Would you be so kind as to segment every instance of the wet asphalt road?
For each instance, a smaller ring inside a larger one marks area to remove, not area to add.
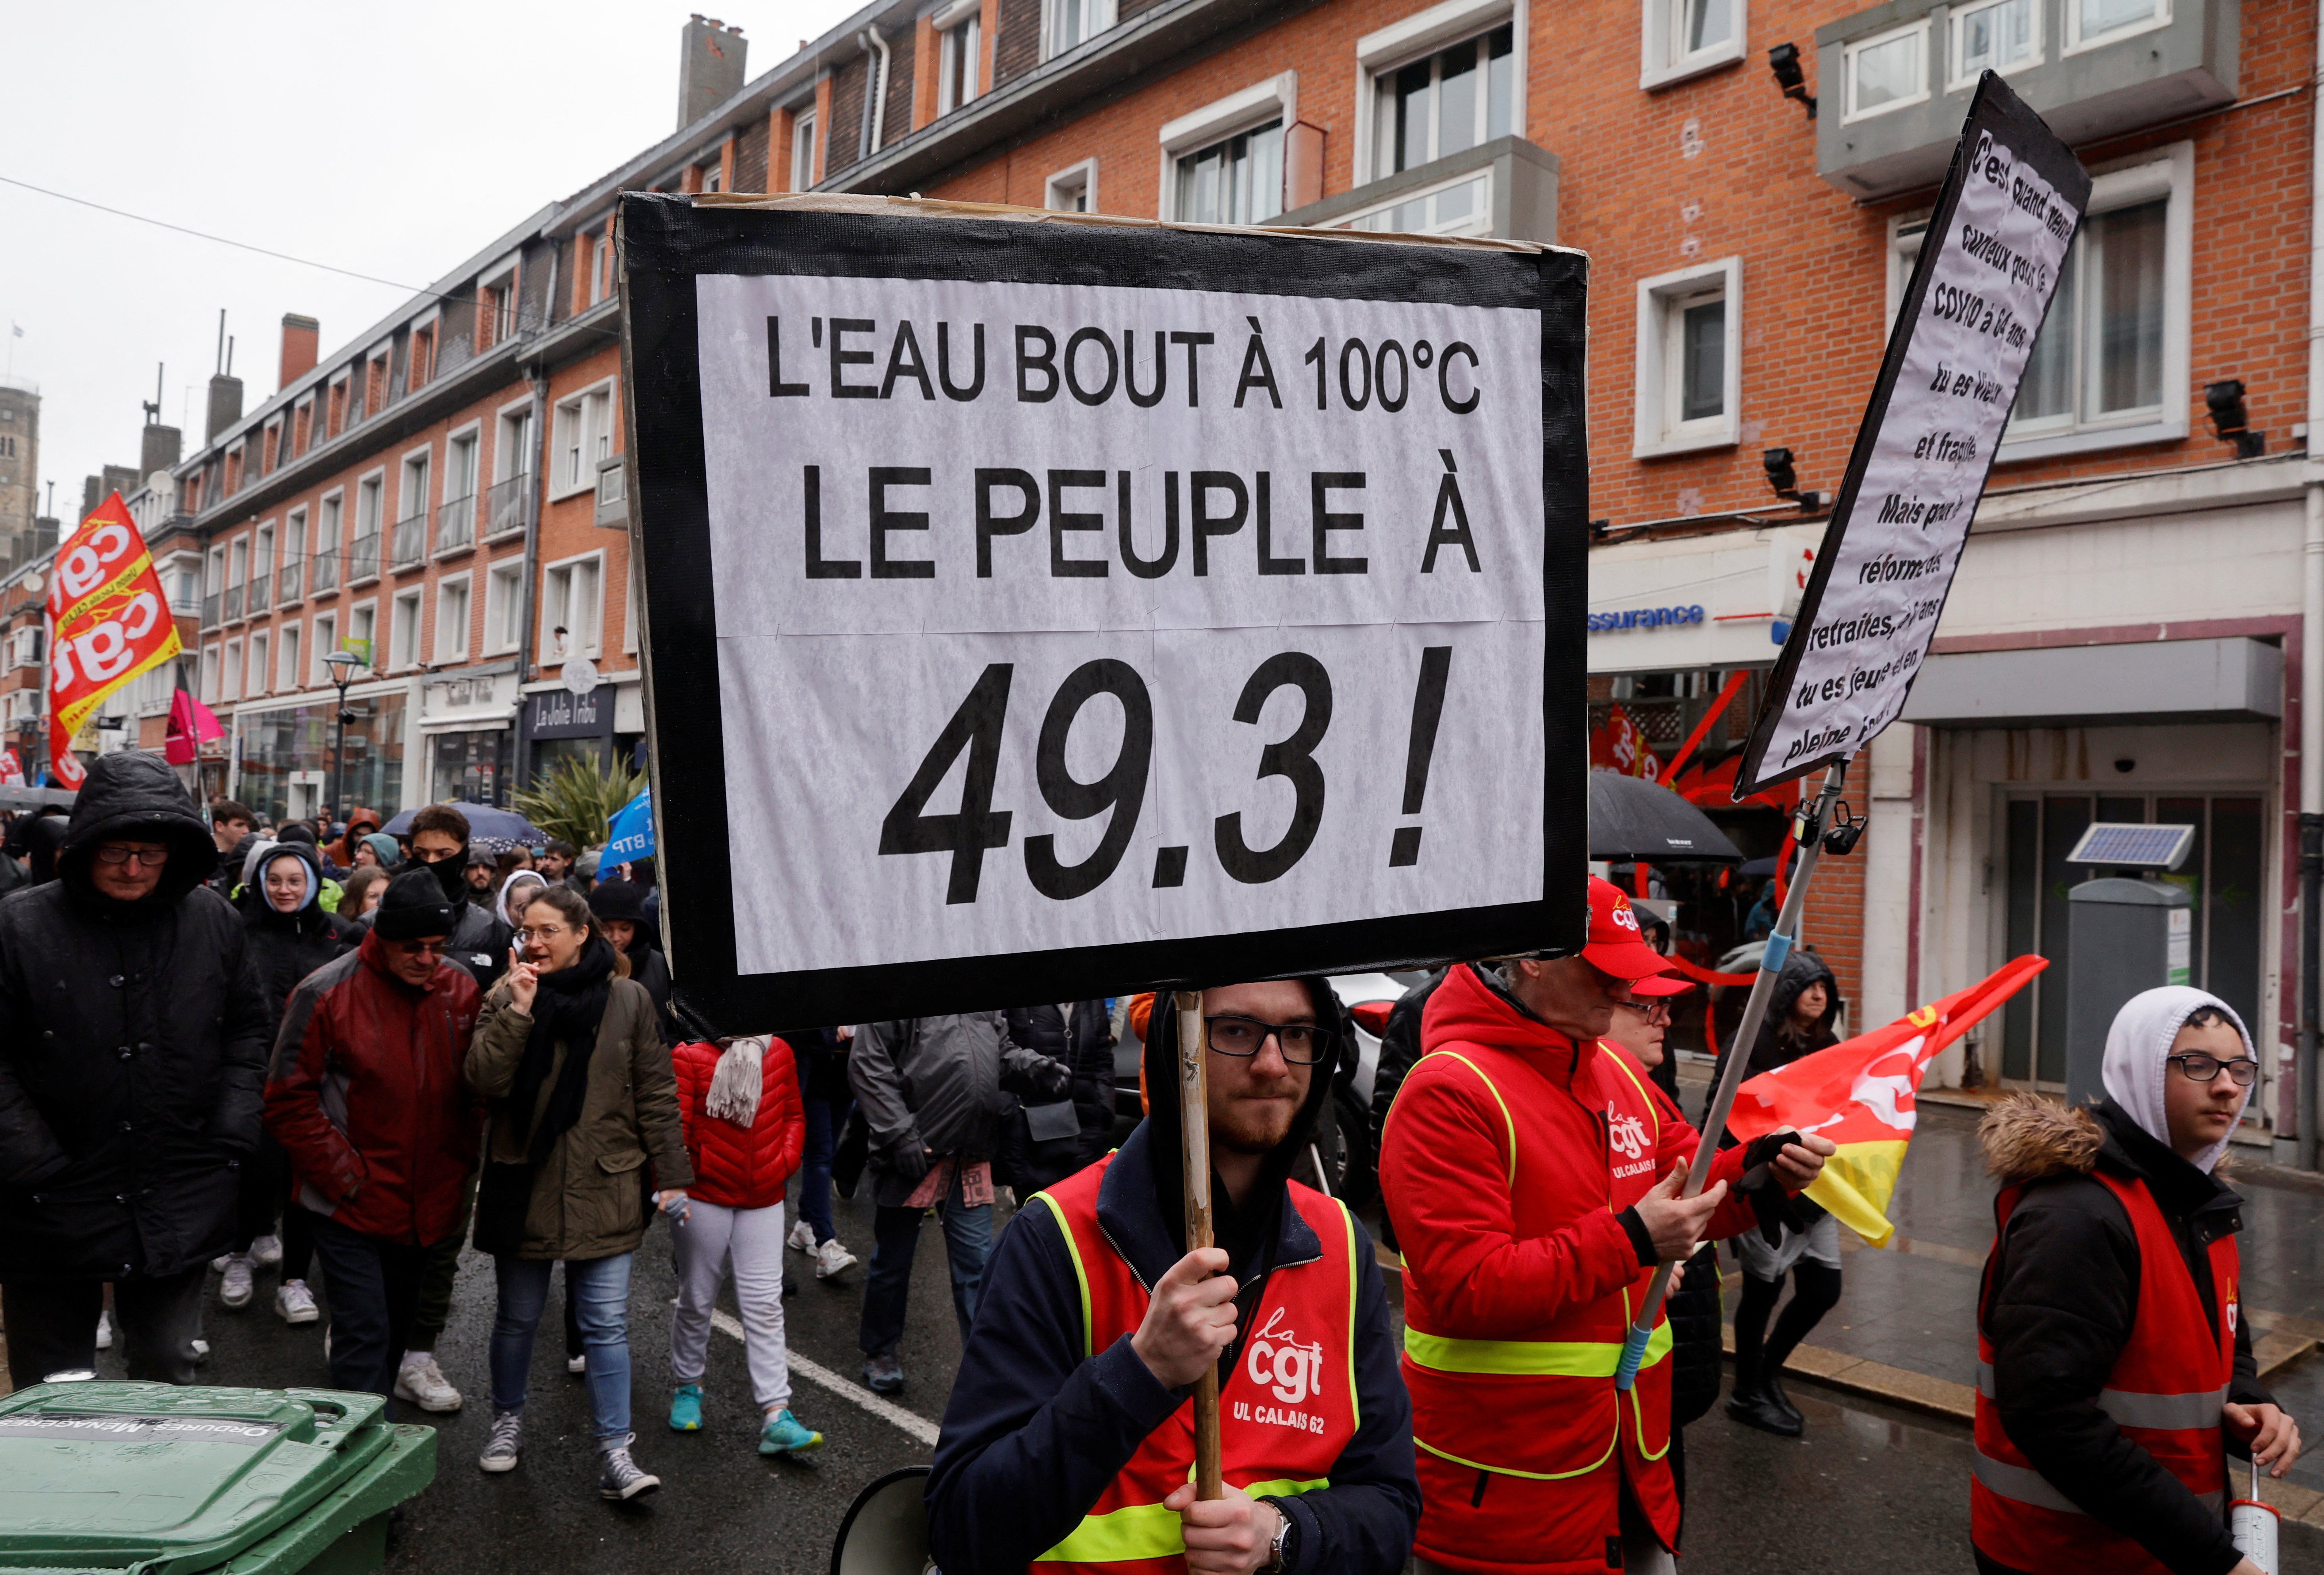
[[[583,1380],[566,1375],[554,1295],[536,1356],[524,1461],[515,1473],[486,1478],[474,1463],[488,1422],[485,1348],[493,1300],[488,1260],[469,1255],[438,1359],[468,1404],[459,1414],[431,1418],[402,1405],[403,1419],[431,1422],[441,1437],[436,1485],[410,1505],[391,1543],[390,1570],[446,1575],[539,1571],[579,1575],[699,1570],[722,1575],[816,1575],[829,1568],[832,1541],[855,1493],[884,1472],[929,1459],[919,1438],[796,1374],[794,1411],[830,1441],[803,1462],[761,1459],[739,1339],[713,1332],[704,1431],[685,1436],[668,1431],[668,1322],[674,1289],[666,1230],[656,1228],[639,1254],[631,1316],[638,1457],[666,1486],[636,1506],[607,1506],[595,1495],[591,1428]],[[1690,1482],[1684,1569],[1698,1575],[1807,1575],[1877,1570],[1900,1575],[1973,1570],[1968,1543],[1968,1430],[1793,1381],[1789,1389],[1811,1423],[1805,1440],[1779,1441],[1738,1427],[1715,1410],[1686,1430]],[[259,1299],[239,1312],[210,1307],[208,1381],[259,1386],[328,1385],[318,1330],[289,1330],[270,1312],[272,1273],[262,1271]],[[938,1418],[958,1349],[939,1230],[929,1221],[922,1230],[903,1359],[908,1382],[899,1404],[932,1425]],[[863,1266],[818,1284],[802,1256],[790,1255],[797,1294],[785,1301],[793,1349],[848,1381],[861,1377],[855,1334]],[[2287,1527],[2284,1573],[2324,1570],[2324,1534]],[[871,1238],[869,1202],[840,1205],[840,1234],[868,1260]]]

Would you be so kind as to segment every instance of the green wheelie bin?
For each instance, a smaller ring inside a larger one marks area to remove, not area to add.
[[[437,1434],[428,1426],[390,1424],[382,1396],[323,1390],[180,1387],[148,1383],[80,1381],[41,1384],[0,1399],[0,1571],[42,1570],[56,1575],[346,1575],[374,1569],[383,1561],[389,1512],[429,1485],[435,1469]]]

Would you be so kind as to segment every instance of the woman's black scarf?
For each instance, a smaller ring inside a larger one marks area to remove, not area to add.
[[[528,1163],[539,1166],[557,1139],[576,1124],[584,1107],[589,1066],[610,993],[615,955],[609,941],[594,933],[572,963],[564,969],[540,973],[532,1014],[534,1021],[514,1082],[503,1108],[519,1138],[528,1138]],[[536,1126],[532,1116],[561,1039],[568,1046],[566,1060]]]

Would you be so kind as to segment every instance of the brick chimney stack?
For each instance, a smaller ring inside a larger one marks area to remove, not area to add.
[[[692,124],[738,92],[743,85],[746,48],[742,29],[694,13],[682,33],[681,74],[678,122],[679,129]]]
[[[286,314],[282,317],[278,391],[313,369],[318,363],[319,327],[317,318],[295,314]]]

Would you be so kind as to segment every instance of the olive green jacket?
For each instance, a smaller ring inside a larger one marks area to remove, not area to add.
[[[695,1177],[685,1146],[671,1056],[662,1039],[652,999],[641,984],[619,977],[611,981],[581,1114],[572,1128],[559,1137],[535,1174],[521,1258],[590,1260],[635,1250],[648,1221],[647,1181],[660,1190],[691,1185]],[[488,1099],[505,1098],[514,1082],[534,1020],[512,1004],[505,978],[484,999],[464,1066],[468,1084]],[[489,1127],[486,1156],[491,1162],[523,1163],[526,1152],[504,1115],[495,1112]],[[540,1099],[545,1108],[569,1050],[561,1041]]]

